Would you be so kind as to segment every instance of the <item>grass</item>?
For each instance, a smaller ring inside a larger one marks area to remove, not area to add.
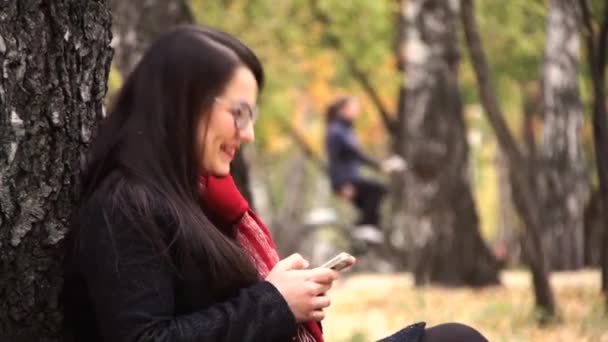
[[[594,270],[554,273],[551,279],[559,311],[559,322],[540,328],[535,321],[534,301],[529,273],[517,270],[504,272],[501,276],[502,286],[479,289],[459,289],[431,286],[420,288],[413,287],[413,280],[409,274],[356,274],[346,275],[335,284],[331,291],[332,306],[326,310],[327,314],[323,324],[327,342],[375,341],[411,323],[425,320],[428,326],[455,321],[472,325],[482,332],[491,341],[553,341],[557,342],[590,341],[608,342],[608,315],[605,315],[600,292],[600,273]]]

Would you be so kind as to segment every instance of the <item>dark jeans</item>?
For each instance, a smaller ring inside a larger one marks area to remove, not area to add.
[[[380,214],[379,212],[381,201],[387,190],[383,184],[374,180],[362,178],[354,182],[353,185],[355,189],[355,195],[353,201],[354,205],[360,210],[360,216],[357,225],[373,225],[379,228],[380,220]]]

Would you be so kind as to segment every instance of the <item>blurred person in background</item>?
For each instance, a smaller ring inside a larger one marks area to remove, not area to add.
[[[353,126],[360,114],[360,103],[355,97],[346,96],[336,99],[327,109],[327,129],[325,141],[326,152],[329,162],[329,173],[332,189],[335,193],[353,203],[358,208],[359,216],[352,234],[356,239],[378,244],[384,242],[380,227],[380,208],[381,202],[387,190],[385,185],[378,181],[361,175],[361,166],[365,165],[371,168],[388,174],[401,171],[405,168],[405,163],[399,156],[393,156],[381,162],[374,159],[363,152],[354,130]]]

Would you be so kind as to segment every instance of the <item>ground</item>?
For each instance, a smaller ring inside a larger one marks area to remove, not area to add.
[[[561,322],[542,328],[535,324],[532,293],[529,273],[521,270],[512,270],[501,273],[502,286],[479,289],[453,289],[434,286],[415,288],[410,274],[345,274],[331,289],[332,306],[326,310],[327,316],[323,324],[327,342],[374,341],[387,335],[410,323],[423,321],[432,326],[442,322],[457,321],[474,326],[492,341],[549,341],[556,342],[591,341],[608,342],[608,315],[603,315],[602,298],[600,294],[600,273],[595,270],[556,273],[552,275],[551,282],[554,288]]]

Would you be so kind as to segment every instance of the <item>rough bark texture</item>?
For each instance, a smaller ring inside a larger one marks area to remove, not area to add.
[[[534,166],[526,160],[508,129],[493,86],[490,80],[490,74],[474,14],[474,7],[473,0],[462,0],[462,21],[468,49],[477,80],[481,99],[487,117],[496,135],[501,149],[507,159],[512,194],[515,207],[526,226],[525,234],[522,238],[522,246],[524,257],[532,272],[536,304],[544,313],[540,318],[549,319],[555,315],[555,304],[553,292],[548,279],[548,267],[541,238],[541,232],[542,222],[540,216],[539,200],[534,185],[534,180],[536,173]]]
[[[498,264],[480,235],[478,218],[470,186],[469,152],[463,115],[463,108],[458,83],[458,69],[460,57],[457,35],[459,1],[429,0],[402,1],[402,13],[404,22],[405,56],[404,72],[407,78],[404,94],[401,127],[405,146],[401,149],[409,165],[409,170],[405,176],[404,192],[399,225],[405,230],[414,252],[412,260],[417,284],[436,282],[448,285],[468,285],[479,286],[497,283]]]
[[[547,33],[543,74],[543,83],[544,119],[542,141],[539,147],[540,173],[537,182],[543,219],[543,240],[550,269],[555,270],[573,270],[583,266],[584,256],[584,236],[583,219],[584,207],[588,194],[588,181],[583,153],[582,138],[583,114],[578,85],[581,17],[575,0],[550,0],[546,29]]]
[[[61,314],[58,309],[58,296],[61,283],[62,239],[68,223],[68,218],[77,200],[78,175],[81,158],[102,114],[102,103],[106,90],[106,81],[112,54],[110,47],[110,13],[105,0],[14,0],[0,2],[0,109],[0,341],[56,341],[60,333]]]

